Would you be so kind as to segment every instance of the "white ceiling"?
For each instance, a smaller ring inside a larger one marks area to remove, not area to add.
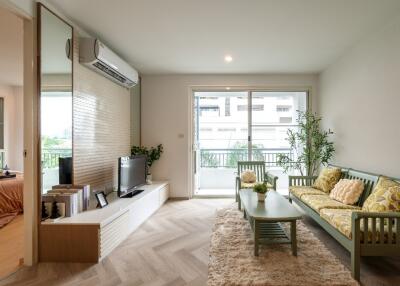
[[[19,86],[23,84],[23,24],[22,20],[10,12],[0,7],[0,78],[0,84]]]
[[[48,0],[85,30],[98,37],[144,74],[166,73],[315,73],[324,69],[360,38],[379,28],[400,13],[400,0],[199,0],[116,0]],[[228,65],[224,62],[224,54],[231,54],[235,60]]]
[[[400,13],[400,0],[197,0],[46,0],[85,30],[98,37],[144,74],[179,73],[307,73],[320,72],[333,62],[347,49],[363,37],[377,30]],[[227,65],[223,59],[225,54],[231,54],[235,60]],[[0,31],[9,30],[9,24],[5,28],[0,22]],[[3,53],[1,53],[1,66],[3,67]],[[1,75],[0,79],[5,76],[0,68]],[[0,17],[0,21],[4,21],[4,17]]]

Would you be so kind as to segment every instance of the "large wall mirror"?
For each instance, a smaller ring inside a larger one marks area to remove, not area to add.
[[[40,159],[41,165],[40,167],[42,174],[40,182],[41,193],[44,194],[53,186],[59,184],[69,184],[73,183],[72,172],[72,131],[73,121],[72,117],[73,109],[73,79],[72,75],[73,67],[73,28],[68,24],[41,4],[38,4],[38,35],[39,47],[38,52],[40,56],[39,68],[40,106]]]

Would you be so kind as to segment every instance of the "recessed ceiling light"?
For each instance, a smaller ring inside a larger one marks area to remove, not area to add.
[[[233,61],[233,59],[231,55],[227,55],[224,57],[225,61],[225,62],[229,63]]]
[[[226,90],[230,90],[231,88],[230,87],[226,87]]]

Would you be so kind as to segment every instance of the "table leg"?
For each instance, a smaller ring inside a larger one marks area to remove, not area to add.
[[[241,210],[241,203],[240,196],[238,196],[238,209]]]
[[[259,255],[259,224],[257,220],[255,218],[254,221],[254,255],[257,256]]]
[[[297,256],[297,246],[296,229],[296,220],[292,221],[291,222],[291,231],[290,229],[291,235],[291,243],[292,255]]]
[[[247,219],[246,209],[243,210],[243,215],[244,219]]]

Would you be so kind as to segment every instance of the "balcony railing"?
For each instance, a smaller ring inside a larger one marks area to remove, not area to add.
[[[248,161],[248,149],[200,149],[200,167],[205,168],[236,168],[238,161]],[[278,154],[283,154],[287,155],[292,159],[294,158],[294,154],[292,153],[290,149],[284,148],[254,148],[252,151],[252,160],[257,161],[264,161],[267,167],[278,167],[277,162]]]
[[[57,168],[59,165],[59,158],[67,157],[71,157],[72,155],[72,150],[70,149],[55,149],[43,148],[41,154],[42,167],[46,169],[47,168]]]

